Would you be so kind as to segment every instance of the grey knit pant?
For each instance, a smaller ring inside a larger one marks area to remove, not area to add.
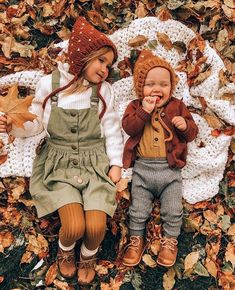
[[[166,160],[145,158],[138,158],[135,162],[133,173],[131,193],[132,197],[132,202],[129,208],[129,227],[130,235],[144,235],[146,225],[146,221],[150,216],[153,206],[153,202],[155,198],[159,198],[161,203],[160,212],[163,223],[163,234],[168,237],[178,237],[182,223],[182,215],[183,211],[182,202],[182,178],[180,169],[170,169]]]

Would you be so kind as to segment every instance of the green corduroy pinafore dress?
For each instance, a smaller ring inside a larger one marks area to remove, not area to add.
[[[114,184],[107,175],[109,168],[109,161],[105,149],[105,141],[101,134],[98,106],[99,99],[97,95],[97,86],[92,86],[91,104],[90,108],[77,110],[75,109],[64,109],[57,106],[58,97],[55,95],[51,101],[51,112],[47,129],[50,137],[48,137],[45,144],[42,148],[40,154],[37,155],[34,161],[32,175],[30,181],[30,192],[34,200],[39,218],[53,212],[67,204],[74,203],[79,203],[83,205],[85,211],[90,210],[100,210],[112,217],[116,208],[116,200],[115,202],[116,189]],[[58,86],[59,80],[58,71],[52,75],[53,81],[52,88],[54,89]]]

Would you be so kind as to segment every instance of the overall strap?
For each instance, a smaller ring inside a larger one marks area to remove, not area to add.
[[[60,87],[60,73],[58,69],[57,69],[52,72],[52,91],[53,91],[58,88]],[[53,105],[53,104],[57,106],[58,100],[58,96],[57,94],[51,97],[51,105]]]
[[[98,85],[93,85],[95,86],[92,86],[91,102],[91,105],[95,105],[95,106],[99,103],[98,90]]]

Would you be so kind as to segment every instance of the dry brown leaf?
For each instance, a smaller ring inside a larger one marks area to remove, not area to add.
[[[12,233],[8,231],[4,231],[0,232],[0,253],[3,253],[5,248],[8,248],[14,241],[14,237]]]
[[[167,34],[163,33],[157,32],[157,36],[158,40],[164,47],[165,48],[168,50],[171,50],[173,47],[173,45],[170,39]]]
[[[155,239],[151,244],[150,248],[153,254],[156,255],[159,253],[161,245],[160,243],[160,239]]]
[[[135,16],[136,14],[137,18],[141,18],[145,17],[148,13],[148,10],[146,9],[144,4],[140,2],[139,3],[137,9],[135,11]]]
[[[165,290],[169,290],[173,289],[175,282],[175,277],[176,273],[173,267],[171,267],[163,276],[163,287]]]
[[[0,165],[6,162],[8,157],[8,154],[2,154],[4,155],[0,155]]]
[[[0,97],[0,111],[11,117],[12,121],[14,125],[20,128],[24,128],[23,124],[27,121],[33,121],[36,117],[37,119],[37,115],[33,114],[28,111],[28,109],[31,104],[33,97],[29,96],[28,96],[23,99],[21,99],[17,98],[18,94],[18,86],[14,84],[11,88],[10,86],[7,96],[3,97]]]
[[[156,15],[161,21],[165,21],[169,19],[172,19],[172,16],[168,9],[165,7],[161,7],[158,11]]]
[[[197,34],[196,37],[193,38],[190,42],[188,46],[188,50],[199,49],[200,52],[203,52],[205,48],[205,41],[202,37],[201,35]]]
[[[145,253],[142,257],[143,262],[148,266],[152,268],[155,268],[157,265],[156,261],[153,260],[151,256],[152,255],[146,254]]]
[[[62,0],[58,1],[55,1],[53,7],[54,12],[52,16],[55,18],[56,18],[62,15],[64,11],[66,2],[68,1],[66,0]]]
[[[184,272],[188,271],[189,270],[193,269],[194,265],[198,262],[199,258],[199,251],[194,251],[196,252],[191,252],[191,253],[187,255],[184,261]]]
[[[206,114],[203,115],[203,116],[208,124],[208,125],[214,129],[218,128],[222,128],[223,126],[223,124],[218,117],[212,115]]]
[[[175,41],[174,43],[173,41],[173,46],[178,52],[179,53],[185,53],[187,49],[185,43],[181,41]]]
[[[225,5],[222,5],[222,8],[225,15],[228,19],[229,20],[234,22],[235,21],[235,17],[234,8],[231,8]]]
[[[75,288],[71,285],[70,285],[66,282],[61,281],[57,279],[56,278],[53,282],[56,287],[56,289],[61,290],[74,290]]]
[[[235,245],[233,243],[229,242],[226,248],[225,256],[225,260],[228,262],[230,261],[232,264],[234,268],[235,264]]]
[[[218,271],[217,267],[214,261],[207,257],[205,261],[205,266],[208,272],[215,278],[217,277]]]
[[[209,67],[206,71],[199,73],[199,74],[196,78],[192,80],[192,84],[190,85],[196,86],[200,84],[211,75],[211,67]]]
[[[222,286],[222,289],[225,290],[234,290],[235,288],[235,275],[232,275],[234,274],[228,271],[227,272],[225,271],[226,272],[221,272],[219,276],[219,286]]]
[[[49,268],[45,276],[45,282],[46,286],[48,286],[52,284],[55,279],[57,275],[57,264],[55,261]]]
[[[210,19],[209,24],[209,28],[213,30],[214,28],[215,30],[216,25],[219,19],[220,20],[222,18],[220,14],[217,14],[215,15]]]
[[[20,264],[26,263],[27,264],[31,263],[31,262],[33,259],[32,252],[28,251],[26,251],[21,258]]]
[[[63,26],[61,30],[57,32],[56,32],[59,37],[63,40],[65,40],[69,39],[71,32],[69,29]]]
[[[235,224],[234,224],[230,226],[228,230],[227,235],[235,236]]]
[[[91,10],[87,12],[88,17],[90,21],[94,26],[98,26],[104,28],[102,29],[108,30],[108,26],[105,22],[101,15],[101,14],[94,10]]]
[[[135,48],[144,44],[148,41],[148,38],[146,36],[142,35],[140,35],[136,36],[136,37],[129,40],[128,43],[129,46]]]
[[[54,11],[52,3],[44,3],[43,5],[42,16],[45,17],[49,17],[53,15],[54,13]]]

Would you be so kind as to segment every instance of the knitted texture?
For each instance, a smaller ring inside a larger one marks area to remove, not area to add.
[[[182,169],[183,185],[183,197],[190,203],[195,203],[212,197],[218,193],[220,180],[222,179],[228,155],[228,148],[232,137],[221,134],[216,138],[211,135],[212,128],[208,124],[203,117],[197,114],[192,114],[195,121],[199,129],[198,137],[192,142],[188,144],[188,154],[186,166]],[[211,65],[211,75],[198,85],[189,88],[187,82],[187,75],[183,72],[176,72],[179,79],[172,96],[183,100],[187,106],[191,106],[195,108],[201,108],[201,105],[196,96],[203,96],[207,103],[207,107],[228,124],[235,125],[235,108],[227,101],[221,99],[225,93],[230,94],[235,93],[235,85],[230,83],[220,88],[219,81],[219,73],[221,69],[225,69],[223,62],[214,50],[206,43],[204,54],[207,58],[206,62]],[[156,32],[166,33],[172,42],[179,41],[183,42],[187,47],[191,39],[196,36],[194,32],[181,23],[173,20],[161,21],[155,17],[147,17],[132,21],[128,27],[117,31],[109,37],[117,47],[118,55],[118,61],[113,65],[117,69],[117,64],[125,58],[123,57],[129,57],[131,48],[128,45],[128,41],[139,35],[145,35],[149,40],[156,39]],[[31,168],[33,156],[26,161],[29,163],[15,161],[15,156],[23,156],[24,152],[23,148],[27,151],[28,144],[27,142],[28,138],[16,138],[14,143],[19,141],[23,145],[20,150],[17,146],[12,147],[9,153],[7,162],[0,166],[0,176],[4,177],[14,175],[27,176],[31,175],[27,169],[27,175],[25,175],[26,168]],[[115,107],[118,111],[120,119],[122,118],[124,111],[131,100],[136,99],[132,76],[116,81],[112,86],[115,93]],[[27,85],[33,89],[35,88],[35,84],[42,72],[33,71],[17,73],[0,78],[0,86],[8,86],[14,83],[18,82],[23,85]],[[160,43],[152,50],[153,54],[165,59],[175,68],[179,62],[185,58],[186,53],[178,53],[176,49],[166,50]],[[132,169],[122,171],[122,177],[131,180]],[[65,41],[56,45],[66,50],[69,42]],[[30,137],[36,147],[37,141],[35,137]],[[141,50],[147,47],[147,43],[137,48]],[[123,130],[124,142],[128,137]]]
[[[190,203],[194,203],[211,198],[219,192],[219,183],[222,178],[228,155],[228,148],[232,138],[233,137],[222,134],[215,138],[211,134],[212,129],[208,124],[203,117],[197,114],[192,115],[199,129],[199,133],[196,139],[192,142],[188,144],[188,154],[186,166],[182,169],[183,187],[183,197]],[[204,50],[204,54],[207,58],[206,63],[211,65],[211,74],[203,82],[196,86],[189,87],[187,83],[187,73],[175,71],[179,79],[172,96],[182,100],[188,106],[200,109],[201,105],[197,96],[203,96],[206,100],[208,109],[217,114],[223,120],[229,124],[235,125],[235,108],[227,101],[221,99],[224,93],[235,93],[235,85],[231,83],[220,88],[219,73],[221,69],[226,70],[223,61],[206,41],[206,46]],[[165,33],[170,39],[173,44],[176,41],[183,42],[187,47],[189,43],[196,35],[193,31],[178,21],[172,20],[162,21],[155,17],[146,17],[132,21],[127,28],[120,29],[110,36],[112,41],[116,44],[118,52],[118,61],[114,64],[116,70],[117,64],[126,57],[130,57],[130,53],[131,49],[128,45],[128,41],[140,35],[147,37],[149,41],[136,48],[139,50],[149,48],[149,42],[156,39],[156,32]],[[124,111],[131,100],[136,99],[133,77],[130,76],[114,82],[113,87],[116,98],[115,106],[119,112],[119,116],[122,118]],[[168,50],[159,42],[152,51],[152,53],[164,59],[170,63],[173,68],[176,68],[179,62],[185,59],[187,52],[181,54],[174,48]],[[131,180],[132,173],[132,169],[122,170],[122,177]],[[125,142],[129,136],[122,130]]]
[[[70,67],[70,72],[75,75],[79,75],[84,66],[86,62],[86,58],[93,52],[96,51],[105,46],[111,47],[115,55],[115,59],[117,59],[117,51],[115,46],[106,35],[102,33],[96,29],[83,17],[78,17],[73,27],[68,46],[68,55]]]
[[[134,85],[136,93],[139,98],[143,98],[143,91],[145,80],[149,71],[155,67],[161,67],[166,69],[170,72],[171,78],[171,93],[173,92],[176,84],[176,77],[175,73],[173,69],[169,63],[163,59],[153,55],[151,51],[144,49],[140,54],[137,60],[135,65],[133,77],[134,79]]]

